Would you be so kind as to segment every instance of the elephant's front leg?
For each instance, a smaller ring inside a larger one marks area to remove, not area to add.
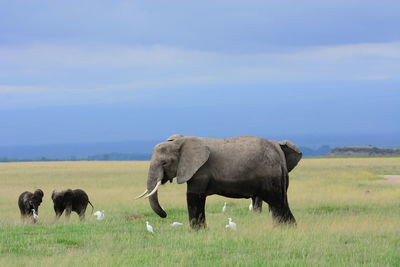
[[[189,217],[190,227],[196,230],[207,227],[206,226],[205,217],[205,204],[206,196],[201,194],[191,193],[187,193],[187,201]]]
[[[34,218],[32,208],[34,207],[30,207],[28,212],[27,214],[27,218],[29,222],[34,224],[36,223],[36,219]]]
[[[64,208],[59,208],[61,207],[54,206],[54,210],[56,215],[55,216],[53,222],[54,222],[58,221],[62,214],[63,214],[64,210]]]
[[[262,210],[262,202],[263,202],[262,198],[258,197],[252,197],[252,201],[253,211],[257,212],[261,212]]]
[[[21,220],[23,223],[27,223],[29,222],[30,212],[32,213],[32,212],[29,207],[24,207],[26,208],[22,211],[21,212]]]
[[[27,223],[28,216],[27,213],[21,213],[21,222],[23,223]]]

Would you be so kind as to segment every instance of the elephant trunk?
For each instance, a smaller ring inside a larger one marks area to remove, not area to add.
[[[158,192],[156,192],[151,196],[149,198],[149,202],[151,207],[156,214],[163,218],[167,217],[167,215],[165,211],[162,208],[159,203],[158,198]]]
[[[149,173],[148,177],[147,186],[147,190],[150,194],[149,198],[149,202],[151,207],[156,214],[163,218],[165,218],[167,215],[160,205],[158,199],[158,192],[157,192],[159,184],[160,184],[163,177],[164,170],[163,172],[163,170],[162,165],[152,161],[150,165]],[[153,192],[151,191],[155,190],[152,194],[149,192]]]

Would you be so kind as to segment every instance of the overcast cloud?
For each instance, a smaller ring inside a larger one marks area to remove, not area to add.
[[[0,98],[0,122],[7,126],[0,126],[2,145],[24,143],[27,139],[17,133],[25,132],[31,136],[28,143],[46,143],[50,140],[40,139],[44,132],[54,132],[51,142],[74,142],[96,140],[113,140],[113,134],[103,138],[98,125],[92,125],[84,137],[75,136],[73,140],[66,134],[50,127],[33,128],[30,122],[39,124],[44,120],[42,110],[54,114],[64,107],[76,106],[83,113],[71,117],[70,128],[79,127],[96,114],[84,117],[86,107],[94,106],[110,115],[102,124],[121,119],[121,107],[133,107],[145,118],[138,127],[146,127],[147,109],[160,111],[148,117],[147,121],[162,116],[167,109],[175,115],[174,108],[194,108],[185,112],[206,123],[207,116],[198,118],[200,112],[209,115],[245,113],[257,117],[251,124],[232,131],[221,129],[213,134],[230,135],[234,132],[253,134],[272,132],[277,135],[291,132],[314,133],[317,129],[325,133],[362,133],[371,132],[400,133],[400,124],[394,121],[400,114],[400,90],[400,15],[400,1],[132,1],[18,1],[0,1]],[[196,127],[181,120],[169,129],[153,129],[167,135],[176,128],[196,134]],[[116,141],[131,137],[114,135]],[[117,131],[127,122],[113,125]],[[213,125],[219,125],[226,120],[222,117]],[[293,127],[283,126],[283,120],[290,122]],[[35,118],[14,114],[36,114]],[[236,125],[247,119],[239,116]],[[326,117],[315,117],[313,112],[318,112]],[[327,102],[338,109],[327,108]],[[132,133],[131,139],[139,138]],[[344,115],[347,121],[343,124]]]

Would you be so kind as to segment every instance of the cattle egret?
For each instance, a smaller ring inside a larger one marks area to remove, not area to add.
[[[249,206],[249,210],[252,211],[253,209],[252,199]]]
[[[222,209],[222,212],[225,213],[227,209],[227,204],[228,203],[224,202],[224,205]]]
[[[170,226],[175,227],[183,226],[183,223],[177,222],[172,222],[174,223],[170,224]]]
[[[147,231],[151,233],[152,234],[154,234],[154,232],[153,228],[149,223],[147,220],[146,223]]]
[[[236,230],[237,229],[236,225],[237,224],[233,222],[232,219],[233,218],[228,218],[229,221],[228,224],[224,227],[229,228],[232,230]]]
[[[92,215],[95,216],[97,217],[97,220],[104,220],[105,216],[104,210],[102,211],[97,211]]]
[[[36,221],[40,218],[39,217],[36,212],[34,208],[33,210],[32,208],[33,216],[34,221]]]

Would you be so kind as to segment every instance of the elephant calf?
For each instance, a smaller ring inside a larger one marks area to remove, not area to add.
[[[85,212],[88,204],[92,205],[92,212],[93,210],[93,205],[89,200],[88,196],[84,190],[78,189],[74,190],[69,189],[59,192],[57,192],[54,190],[51,197],[53,201],[54,205],[54,210],[56,214],[56,219],[60,219],[59,218],[65,210],[65,214],[68,220],[72,211],[76,212],[79,216],[80,220],[83,221],[85,217]]]
[[[35,218],[33,218],[33,209],[38,215],[38,208],[40,205],[42,201],[42,199],[44,195],[43,191],[41,189],[37,189],[33,193],[26,191],[22,193],[19,197],[18,201],[18,205],[20,210],[21,216],[21,221],[25,223],[27,219],[30,218],[32,219],[33,223],[37,223]]]

